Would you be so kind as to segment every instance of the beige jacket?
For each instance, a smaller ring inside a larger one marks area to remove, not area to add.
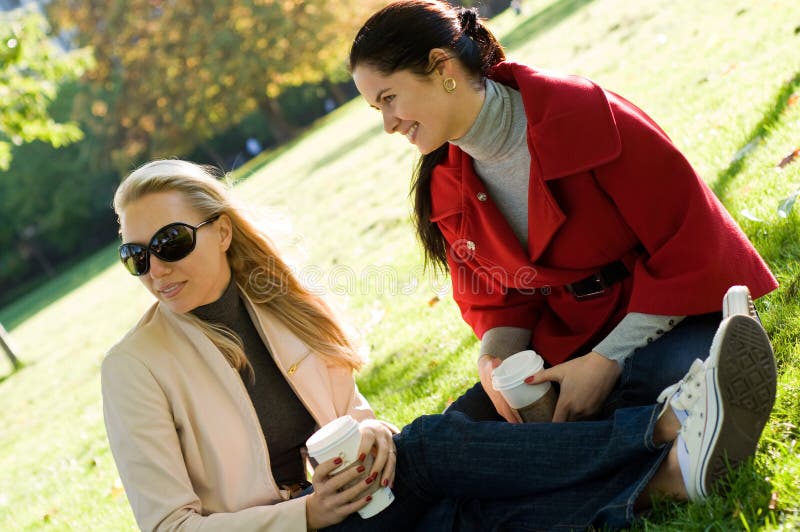
[[[110,350],[102,365],[102,390],[104,415],[110,446],[139,527],[144,530],[196,530],[294,532],[306,531],[305,498],[290,499],[278,488],[272,476],[267,448],[257,415],[240,376],[205,335],[156,303],[124,338]],[[247,302],[248,310],[281,371],[319,426],[347,413],[359,420],[375,417],[365,399],[358,391],[350,369],[327,365],[270,313]]]

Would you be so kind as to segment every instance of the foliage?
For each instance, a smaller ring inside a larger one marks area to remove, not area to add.
[[[88,74],[90,90],[76,102],[76,111],[93,125],[99,136],[106,139],[116,169],[125,170],[140,159],[183,154],[236,123],[256,109],[265,113],[274,136],[281,142],[293,134],[291,125],[283,118],[275,99],[288,87],[320,82],[335,75],[342,76],[347,43],[361,14],[375,3],[355,1],[196,0],[189,2],[169,2],[158,0],[115,0],[107,2],[87,2],[83,0],[55,0],[48,9],[57,26],[70,31],[80,45],[92,45],[98,63]]]
[[[82,133],[75,122],[58,123],[48,114],[48,107],[56,96],[60,83],[78,78],[84,69],[91,66],[91,57],[86,49],[63,51],[50,39],[48,27],[43,17],[36,11],[19,9],[0,14],[0,170],[7,170],[11,160],[11,147],[36,140],[47,141],[55,147],[63,146],[82,138]]]
[[[110,199],[118,181],[117,175],[111,171],[92,168],[88,161],[98,143],[92,132],[87,130],[85,139],[56,150],[48,144],[39,141],[13,147],[12,159],[6,178],[0,180],[0,259],[0,306],[32,288],[26,281],[54,275],[62,264],[112,240],[115,235],[113,214],[110,208]],[[63,86],[49,110],[54,120],[60,121],[69,114],[77,87],[74,82]]]

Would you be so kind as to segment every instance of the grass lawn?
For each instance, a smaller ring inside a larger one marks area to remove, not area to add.
[[[506,12],[490,22],[513,58],[541,67],[586,75],[642,106],[662,125],[740,222],[781,281],[781,288],[757,303],[764,323],[773,340],[780,373],[777,403],[755,460],[732,477],[732,491],[697,505],[662,504],[636,528],[651,530],[788,530],[800,527],[800,453],[796,444],[800,419],[800,297],[800,216],[795,209],[787,218],[777,215],[778,202],[800,187],[800,159],[779,169],[778,162],[800,145],[800,17],[796,0],[708,0],[701,2],[686,0],[527,0],[521,17]],[[424,274],[409,220],[408,182],[416,154],[402,137],[383,135],[378,113],[356,100],[334,112],[289,147],[257,158],[240,172],[239,192],[273,228],[273,234],[297,263],[298,275],[338,305],[361,334],[370,363],[358,381],[379,416],[401,425],[424,413],[437,412],[475,380],[476,341],[449,297],[449,281]],[[151,298],[116,262],[114,245],[107,247],[28,296],[0,310],[0,320],[9,330],[27,367],[16,373],[0,359],[0,530],[128,530],[136,527],[108,448],[103,426],[98,371],[104,353],[137,319]]]

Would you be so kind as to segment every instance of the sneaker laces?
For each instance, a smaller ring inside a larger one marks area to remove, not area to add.
[[[702,389],[702,383],[704,382],[705,364],[699,359],[695,359],[686,375],[679,381],[665,388],[658,397],[657,403],[667,403],[674,409],[676,416],[682,421],[690,409],[696,402],[701,395]]]

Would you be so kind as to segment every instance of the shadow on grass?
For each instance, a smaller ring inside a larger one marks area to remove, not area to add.
[[[502,38],[502,45],[506,48],[510,49],[528,42],[537,34],[546,30],[558,24],[567,17],[594,0],[559,0],[531,16]]]
[[[9,332],[29,318],[64,296],[88,282],[117,262],[117,242],[100,249],[88,258],[77,258],[78,262],[53,279],[48,281],[38,288],[0,310],[0,320]]]
[[[751,131],[745,142],[736,153],[728,167],[720,173],[711,188],[724,203],[724,197],[731,182],[741,172],[751,152],[772,133],[773,126],[777,123],[788,104],[789,98],[800,86],[800,71],[782,85],[776,94],[770,108]]]
[[[33,366],[36,362],[26,362],[20,361],[20,365],[7,373],[3,375],[0,375],[0,386],[6,381],[10,379],[16,375],[20,373],[29,367]]]
[[[415,397],[428,395],[427,387],[442,381],[443,377],[449,374],[454,363],[458,364],[465,351],[472,349],[476,341],[475,337],[471,334],[465,334],[457,345],[450,349],[446,353],[438,350],[432,351],[425,357],[420,357],[418,353],[404,357],[400,352],[391,353],[371,366],[368,370],[360,374],[358,378],[358,385],[361,392],[368,398],[384,396],[408,394]],[[447,406],[448,398],[437,406],[435,411],[439,412]],[[465,389],[453,390],[453,394],[460,395]],[[419,364],[421,359],[428,360],[428,364]],[[470,387],[475,382],[469,382]]]

